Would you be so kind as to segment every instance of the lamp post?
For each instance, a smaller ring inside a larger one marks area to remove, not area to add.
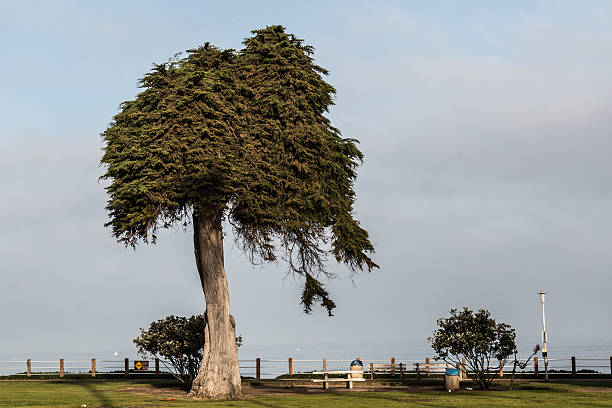
[[[548,382],[548,366],[547,343],[547,334],[546,330],[545,311],[545,299],[546,291],[540,291],[539,293],[542,306],[542,322],[543,326],[542,335],[542,341],[543,345],[542,350],[542,356],[544,360],[545,372],[545,382]]]

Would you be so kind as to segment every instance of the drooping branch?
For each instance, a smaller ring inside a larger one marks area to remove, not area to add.
[[[302,295],[301,300],[305,313],[310,313],[312,310],[312,305],[319,300],[321,306],[325,308],[330,316],[333,316],[333,309],[336,307],[334,302],[330,298],[328,292],[323,287],[323,285],[309,274],[306,274],[306,278]]]

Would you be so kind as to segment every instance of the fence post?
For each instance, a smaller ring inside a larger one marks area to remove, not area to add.
[[[467,366],[467,362],[465,356],[464,358],[463,356],[461,361],[463,372],[462,370],[460,379],[464,379],[468,378]]]
[[[417,362],[416,364],[416,368],[417,380],[419,380],[421,376],[420,371],[420,363]]]
[[[323,358],[323,371],[327,371],[327,358]]]
[[[430,362],[430,358],[428,357],[426,357],[425,362],[426,366],[425,367],[426,372],[426,376],[429,376],[430,367],[429,366]]]
[[[534,357],[534,373],[536,377],[539,375],[538,357]]]
[[[391,376],[394,377],[395,375],[395,361],[396,363],[395,357],[392,357],[391,360]]]
[[[27,359],[26,367],[27,369],[27,377],[31,377],[31,359]]]
[[[59,362],[59,374],[60,378],[63,378],[64,374],[64,359],[60,359]]]
[[[288,360],[288,367],[289,375],[293,375],[293,360],[294,359],[290,358]]]
[[[370,370],[370,380],[373,380],[374,378],[374,374],[373,363],[371,363],[369,364]]]
[[[159,371],[160,373],[159,366],[160,368],[159,362],[160,364],[159,358],[155,358],[155,376],[159,376]]]
[[[95,377],[96,371],[96,360],[97,359],[93,358],[91,360],[91,373],[92,377]]]
[[[572,376],[576,377],[576,360],[575,356],[572,356],[571,358]]]
[[[125,366],[124,365],[125,371],[125,377],[129,377],[129,358],[125,358],[124,362]]]
[[[611,376],[612,374],[612,355],[610,358],[610,362]]]
[[[260,358],[256,358],[256,379],[259,380],[261,379],[261,362]]]

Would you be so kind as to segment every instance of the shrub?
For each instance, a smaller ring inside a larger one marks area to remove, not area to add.
[[[140,354],[145,357],[160,358],[179,380],[190,386],[199,371],[202,360],[204,340],[205,315],[195,315],[188,318],[186,317],[170,315],[165,318],[152,323],[147,330],[140,328],[141,334],[133,340]],[[236,338],[236,346],[239,347],[242,343],[242,335]],[[166,362],[170,364],[169,368]]]
[[[465,357],[467,371],[473,373],[474,379],[481,389],[488,389],[489,385],[497,375],[500,367],[498,361],[500,359],[502,368],[508,361],[508,357],[516,352],[515,332],[508,324],[495,322],[488,311],[481,309],[476,312],[464,307],[461,311],[453,308],[450,312],[450,317],[438,319],[437,323],[439,327],[429,339],[434,350],[437,354],[435,358],[456,366],[462,363],[461,359]],[[490,365],[493,359],[493,366]]]

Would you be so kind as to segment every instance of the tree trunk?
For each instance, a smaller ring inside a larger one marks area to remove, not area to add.
[[[193,397],[205,399],[230,399],[242,397],[241,382],[238,363],[235,330],[235,320],[230,316],[229,303],[229,293],[226,273],[224,269],[223,238],[221,219],[221,212],[216,212],[212,214],[194,209],[193,221],[194,227],[194,245],[197,267],[205,296],[206,308],[205,342],[202,363],[189,395]]]
[[[515,353],[513,368],[510,382],[509,386],[509,390],[512,391],[513,389],[513,383],[514,381],[517,364],[517,357]]]

